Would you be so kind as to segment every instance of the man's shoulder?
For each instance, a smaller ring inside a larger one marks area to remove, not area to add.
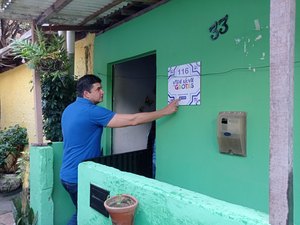
[[[78,102],[77,104],[75,100],[74,102],[70,103],[65,109],[64,111],[67,111],[75,107],[78,107]]]
[[[100,105],[94,105],[90,107],[92,108],[91,109],[95,111],[95,112],[106,113],[112,113],[112,111]]]
[[[81,104],[75,101],[73,102],[66,107],[63,111],[63,115],[68,115],[73,114],[78,111],[82,111],[80,109],[83,107],[85,107],[81,105]]]

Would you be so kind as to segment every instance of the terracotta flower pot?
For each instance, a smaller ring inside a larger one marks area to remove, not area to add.
[[[137,207],[138,201],[137,199],[130,195],[125,194],[121,194],[121,195],[114,196],[107,199],[104,203],[104,205],[106,209],[110,215],[112,222],[113,225],[134,225],[134,215],[136,207]]]

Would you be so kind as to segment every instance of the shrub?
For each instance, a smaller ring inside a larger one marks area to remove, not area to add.
[[[12,200],[16,210],[14,217],[15,221],[16,221],[16,225],[33,225],[37,224],[37,214],[34,214],[34,212],[32,208],[30,206],[29,201],[26,197],[22,196],[22,197],[19,196]]]
[[[20,156],[24,148],[28,143],[27,133],[27,129],[18,125],[13,125],[15,126],[10,126],[8,129],[0,130],[0,171],[4,172],[5,173],[15,173],[17,169],[17,165],[16,167],[17,160]]]

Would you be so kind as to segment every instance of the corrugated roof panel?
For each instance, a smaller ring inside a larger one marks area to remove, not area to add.
[[[54,31],[63,30],[70,30],[81,31],[79,34],[82,35],[82,31],[98,32],[103,32],[112,27],[119,24],[123,21],[127,21],[135,16],[160,5],[168,1],[169,0],[12,0],[12,2],[5,10],[1,10],[2,2],[11,1],[9,0],[0,0],[0,19],[4,19],[24,21],[35,21],[39,25],[44,25],[41,29]],[[18,64],[11,53],[10,53],[9,47],[2,51],[0,60],[0,72],[12,68]],[[128,8],[127,14],[123,14],[121,8]],[[5,57],[5,63],[1,63],[1,62]]]
[[[124,2],[120,4],[108,10],[107,10],[96,17],[88,22],[87,25],[90,25],[96,23],[97,21],[98,20],[105,17],[110,15],[110,14],[114,13],[119,10],[128,5],[128,2]]]
[[[56,13],[53,14],[51,20],[50,18],[49,22],[55,23],[75,25],[82,22],[83,21],[88,17],[91,15],[104,8],[108,5],[114,2],[115,1],[109,0],[105,0],[101,1],[97,0],[92,0],[88,1],[88,4],[84,3],[80,0],[74,0],[73,2],[65,7],[60,12]],[[125,1],[109,9],[100,15],[88,22],[86,23],[88,24],[92,24],[96,22],[97,18],[100,18],[105,16],[122,8],[128,4],[129,3]],[[73,16],[76,15],[75,17]]]
[[[38,24],[45,23],[60,25],[90,25],[96,23],[99,19],[113,14],[129,4],[134,4],[145,3],[149,5],[155,4],[159,2],[164,2],[168,0],[72,0],[13,0],[6,10],[0,10],[0,18],[16,20],[28,21],[33,20],[37,20]],[[10,0],[1,0],[4,2]],[[99,15],[96,14],[100,11]],[[100,10],[103,9],[103,12]]]
[[[118,5],[108,10],[107,10],[103,13],[99,15],[100,19],[102,17],[104,17],[124,7],[128,5],[129,3],[127,2],[123,2]]]
[[[37,0],[21,0],[16,1],[12,1],[8,8],[3,11],[0,11],[0,17],[3,18],[9,18],[13,19],[18,18],[24,18],[23,20],[33,19],[37,17],[38,16],[55,2],[55,0],[45,0],[41,1]]]

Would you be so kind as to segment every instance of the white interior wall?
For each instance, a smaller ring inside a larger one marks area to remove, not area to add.
[[[155,54],[141,58],[132,60],[114,65],[113,92],[113,110],[118,113],[136,113],[141,111],[154,111],[156,107],[155,104],[156,66],[156,59]],[[147,140],[150,128],[151,128],[151,123],[147,124],[131,127],[113,129],[112,142],[112,150],[113,154],[145,149],[147,146]],[[153,104],[144,103],[147,96]]]

